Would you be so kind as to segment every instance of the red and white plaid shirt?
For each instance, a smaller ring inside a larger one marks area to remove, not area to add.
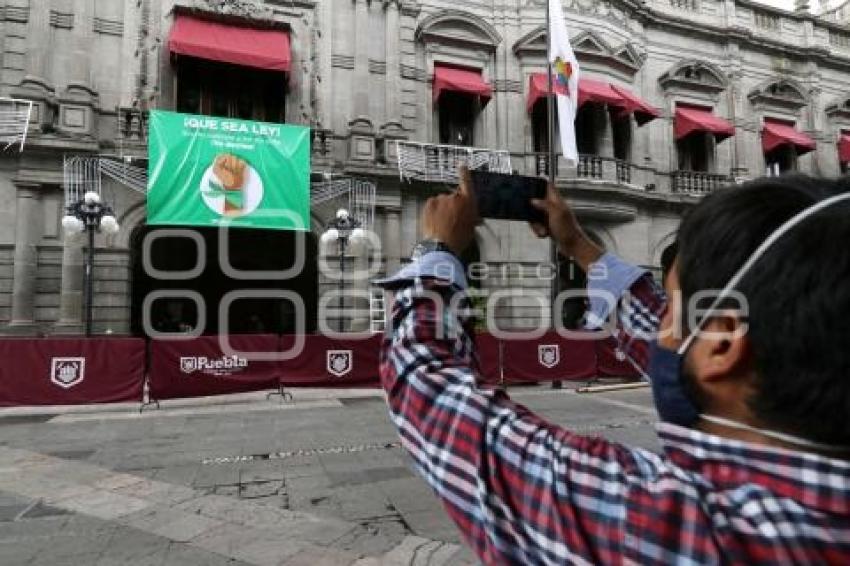
[[[478,556],[487,564],[850,564],[850,463],[811,454],[745,443],[667,424],[657,425],[664,450],[661,455],[574,433],[541,419],[500,392],[476,387],[478,363],[464,308],[441,308],[434,302],[434,292],[449,306],[465,284],[462,277],[448,278],[453,284],[428,277],[428,269],[412,267],[387,283],[396,289],[391,331],[382,349],[381,374],[392,418],[420,473],[442,500],[448,512]],[[647,275],[627,278],[631,295],[618,306],[621,326],[637,317],[655,324],[664,306],[662,296]],[[634,343],[629,351],[642,363],[645,345]],[[458,307],[469,307],[469,302],[461,298]]]

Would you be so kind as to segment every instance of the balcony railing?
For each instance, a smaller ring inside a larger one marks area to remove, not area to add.
[[[590,155],[580,155],[577,167],[577,174],[579,178],[599,179],[603,179],[603,162],[602,157]]]
[[[397,155],[400,178],[407,180],[454,183],[458,180],[457,173],[459,166],[466,165],[469,169],[505,173],[512,173],[510,155],[508,151],[459,146],[430,144],[415,142],[397,141]]]
[[[576,174],[578,178],[614,181],[620,184],[632,184],[632,164],[626,161],[593,155],[579,155],[579,161],[576,168]],[[549,172],[548,163],[548,154],[537,153],[535,157],[535,173],[539,176],[548,176]]]
[[[672,173],[672,183],[671,187],[673,192],[700,195],[707,194],[732,183],[732,178],[727,176],[702,172],[684,171],[677,171]]]
[[[615,160],[616,170],[616,176],[618,184],[631,184],[632,180],[631,169],[631,164],[625,161],[621,160]]]

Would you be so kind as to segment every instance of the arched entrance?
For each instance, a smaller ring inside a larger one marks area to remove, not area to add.
[[[306,332],[315,332],[318,296],[317,238],[311,233],[258,229],[231,229],[225,235],[230,264],[229,271],[220,259],[220,233],[219,228],[168,227],[140,225],[132,234],[130,243],[132,257],[131,330],[134,335],[145,335],[143,308],[145,298],[154,292],[168,292],[168,296],[154,300],[150,305],[149,318],[154,329],[161,332],[178,332],[194,328],[200,319],[205,319],[203,333],[286,333],[296,330],[295,308],[290,301],[275,297],[257,297],[238,299],[231,304],[227,324],[219,318],[219,306],[226,295],[233,291],[254,291],[257,295],[281,290],[295,292],[303,302],[305,315],[304,328]],[[303,258],[303,267],[286,279],[279,274],[256,272],[284,272],[295,267],[300,253]],[[150,262],[154,270],[152,274],[143,261],[143,247],[148,239]],[[199,313],[195,302],[186,296],[194,292],[203,299],[204,313]],[[188,277],[174,278],[162,274],[193,271]],[[191,235],[203,243],[204,257],[198,258],[198,244]],[[234,277],[235,272],[255,272],[256,276]],[[177,229],[184,235],[168,234]]]

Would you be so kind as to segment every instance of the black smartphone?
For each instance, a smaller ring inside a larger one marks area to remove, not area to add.
[[[472,170],[471,174],[473,190],[477,200],[479,215],[483,218],[536,222],[546,224],[545,213],[533,207],[530,199],[541,199],[545,198],[547,186],[546,180],[542,178]]]

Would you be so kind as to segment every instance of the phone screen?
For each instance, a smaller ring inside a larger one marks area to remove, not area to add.
[[[479,214],[483,218],[516,220],[545,223],[545,214],[531,205],[531,199],[544,199],[546,194],[546,180],[542,178],[478,171],[470,171],[473,183],[473,190],[476,196]]]

